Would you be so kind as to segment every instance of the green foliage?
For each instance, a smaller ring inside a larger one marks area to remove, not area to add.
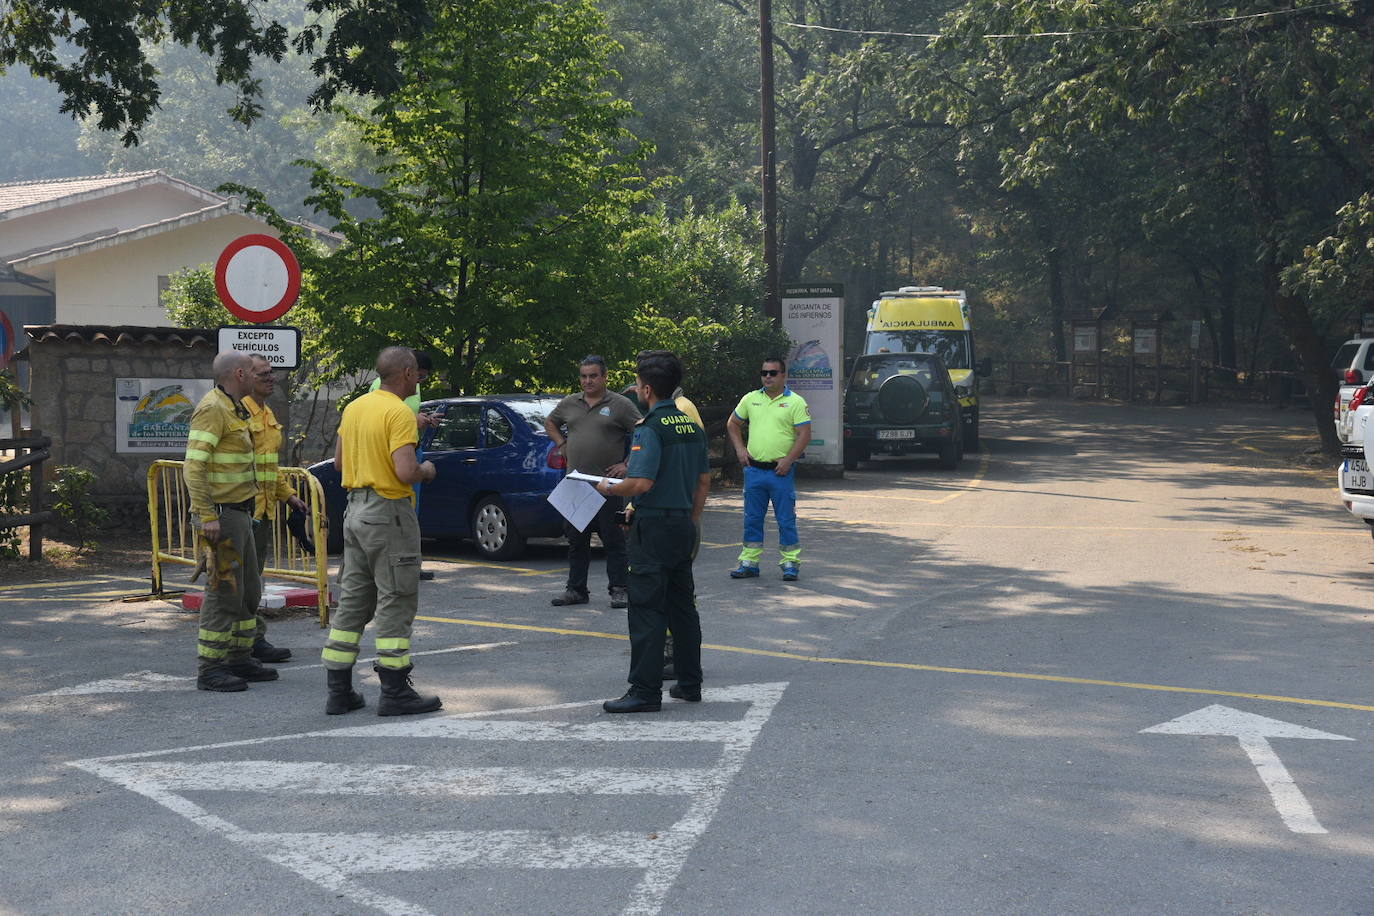
[[[48,483],[48,492],[52,502],[51,506],[61,520],[75,531],[78,538],[78,549],[84,551],[99,546],[91,538],[96,528],[108,519],[108,511],[92,502],[89,492],[96,479],[94,472],[77,466],[62,466],[56,468],[53,479]]]
[[[162,41],[194,49],[213,61],[213,80],[235,89],[231,117],[246,125],[262,115],[261,79],[254,70],[265,59],[279,62],[291,47],[313,57],[311,67],[319,80],[308,101],[318,109],[326,108],[341,91],[384,95],[396,88],[399,45],[422,34],[429,23],[426,0],[307,0],[303,8],[310,18],[293,29],[244,0],[148,0],[138,3],[13,0],[0,8],[0,74],[17,63],[25,66],[36,76],[54,83],[64,98],[60,109],[78,118],[96,116],[100,130],[121,131],[124,144],[134,145],[162,98],[161,77],[145,49]]]
[[[234,322],[233,316],[227,311],[220,300],[215,286],[213,265],[207,263],[196,267],[179,270],[170,275],[167,290],[162,294],[161,303],[166,309],[168,320],[176,327],[207,329]]]
[[[1374,300],[1374,194],[1364,193],[1356,200],[1342,207],[1337,213],[1338,221],[1333,234],[1306,248],[1301,259],[1286,271],[1284,277],[1289,286],[1319,301],[1332,303],[1332,309],[1341,315],[1355,306],[1369,307]]]
[[[28,406],[31,402],[27,393],[19,384],[16,378],[6,371],[0,371],[0,411],[8,412],[15,407],[22,406]]]
[[[315,278],[316,293],[297,308],[320,329],[312,345],[337,355],[339,373],[369,367],[380,347],[401,342],[431,352],[453,390],[461,392],[539,388],[554,368],[592,349],[626,352],[630,346],[629,320],[636,304],[634,286],[624,278],[622,244],[650,190],[638,169],[647,149],[622,126],[629,107],[602,88],[612,76],[606,62],[614,46],[602,32],[600,18],[589,0],[482,0],[440,9],[430,35],[409,47],[402,61],[403,84],[365,119],[352,119],[383,166],[381,185],[366,185],[314,161],[310,204],[330,218],[347,243],[333,253],[300,253],[303,268]],[[252,189],[231,186],[292,240],[303,237]],[[359,200],[376,207],[377,217],[353,216]]]

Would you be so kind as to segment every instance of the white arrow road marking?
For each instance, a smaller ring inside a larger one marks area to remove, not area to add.
[[[103,679],[32,695],[38,697],[140,692],[195,690],[195,677],[165,675],[146,670],[115,678]],[[414,652],[411,656],[423,656],[480,650],[515,645],[515,642],[505,641]],[[274,667],[281,673],[321,668],[323,663]],[[375,661],[376,657],[359,658],[359,664]]]
[[[1153,727],[1142,729],[1141,733],[1211,736],[1226,735],[1236,737],[1265,784],[1282,819],[1293,833],[1323,834],[1328,832],[1317,819],[1313,810],[1269,742],[1268,738],[1285,738],[1346,741],[1354,739],[1240,711],[1223,705],[1215,704]]]
[[[368,877],[455,867],[509,869],[631,868],[644,870],[622,910],[635,916],[658,914],[691,849],[704,833],[787,684],[773,683],[709,688],[705,705],[668,707],[660,717],[639,716],[588,722],[550,721],[551,714],[586,709],[596,701],[437,717],[70,761],[70,765],[117,783],[357,904],[404,916],[433,916],[425,904],[371,888]],[[554,829],[480,829],[378,833],[370,820],[366,832],[253,832],[210,809],[230,809],[253,794],[286,800],[300,796],[449,797],[469,800],[521,796],[674,796],[686,799],[686,812],[675,821],[648,829],[571,834]],[[332,745],[320,739],[378,740],[389,749],[404,741],[457,742],[454,757],[470,742],[663,742],[719,744],[706,766],[467,767],[301,761],[301,746],[319,755]],[[229,748],[260,747],[295,741],[294,760],[239,760],[233,751],[220,760],[208,752]],[[545,722],[497,718],[510,715],[545,716]],[[194,754],[197,759],[153,759]],[[729,718],[700,718],[717,711]]]

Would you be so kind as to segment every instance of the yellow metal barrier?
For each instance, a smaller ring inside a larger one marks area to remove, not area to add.
[[[329,614],[328,568],[325,500],[321,483],[303,468],[279,467],[278,472],[308,506],[315,549],[313,554],[305,551],[286,529],[287,510],[280,506],[272,523],[271,547],[262,575],[311,584],[317,589],[320,627],[327,626]],[[182,461],[156,460],[148,470],[148,500],[152,547],[152,585],[154,595],[163,594],[163,563],[195,567],[199,561],[197,554],[198,531],[191,516],[189,495],[184,482]]]

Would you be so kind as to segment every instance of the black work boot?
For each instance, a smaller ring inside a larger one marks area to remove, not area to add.
[[[327,676],[328,696],[325,712],[329,715],[340,715],[366,706],[364,696],[352,688],[352,668],[338,670],[326,669]]]
[[[381,694],[377,710],[378,716],[394,716],[426,713],[442,709],[442,702],[438,696],[424,696],[417,693],[412,686],[410,676],[413,666],[407,666],[403,668],[391,668],[374,665],[374,669],[381,682]]]
[[[280,663],[288,661],[293,657],[290,649],[276,647],[270,643],[263,637],[257,637],[254,642],[251,652],[251,657],[265,663]]]
[[[247,690],[248,685],[245,679],[234,674],[223,666],[216,666],[207,669],[197,676],[197,689],[202,690],[220,692],[235,692]]]
[[[279,674],[276,669],[267,667],[255,659],[249,657],[225,664],[225,668],[232,674],[248,682],[260,682],[278,680]]]

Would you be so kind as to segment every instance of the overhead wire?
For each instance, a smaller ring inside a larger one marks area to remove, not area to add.
[[[864,29],[853,29],[787,21],[779,24],[797,29],[874,37],[911,38],[931,40],[954,38],[974,40],[1008,40],[1149,32],[1177,29],[1206,27],[1315,11],[1346,5],[1349,0],[1333,0],[1328,2],[1298,7],[1247,14],[1148,26],[1125,26],[1072,30],[1014,33],[954,34],[941,32],[927,33]]]

